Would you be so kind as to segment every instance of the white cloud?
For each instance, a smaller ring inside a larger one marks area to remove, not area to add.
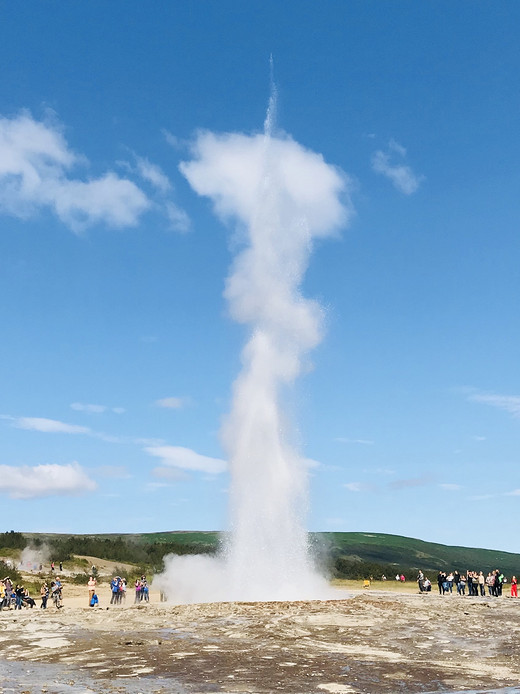
[[[165,203],[165,207],[166,215],[173,229],[181,233],[187,233],[191,227],[191,221],[187,213],[171,201]]]
[[[86,180],[70,177],[70,171],[73,167],[86,164],[85,158],[77,155],[70,149],[62,133],[61,128],[54,124],[37,121],[26,111],[12,118],[0,117],[0,211],[24,219],[34,216],[39,210],[47,208],[53,211],[60,220],[76,232],[97,223],[101,223],[117,228],[136,225],[142,213],[149,208],[151,203],[141,189],[131,181],[109,171],[99,177]]]
[[[71,409],[78,411],[90,413],[102,413],[106,411],[108,407],[101,405],[89,404],[85,404],[77,402],[70,404]]]
[[[75,402],[70,405],[71,409],[76,411],[85,412],[89,414],[94,414],[103,413],[107,411],[110,411],[117,414],[121,414],[125,412],[125,409],[121,407],[117,407],[109,408],[105,405],[89,404]]]
[[[363,483],[357,482],[351,482],[343,485],[345,488],[352,492],[361,492],[364,487]]]
[[[199,471],[216,474],[226,471],[227,467],[226,461],[216,458],[209,457],[201,455],[190,449],[182,447],[172,446],[155,446],[145,448],[146,452],[155,457],[160,458],[163,466],[169,466],[186,470]]]
[[[44,418],[24,417],[14,417],[3,414],[0,418],[11,422],[14,427],[22,429],[50,433],[88,434],[92,431],[87,427],[69,424],[56,420]]]
[[[520,418],[520,397],[507,395],[473,393],[468,396],[468,401],[489,405],[508,412],[516,418]]]
[[[390,140],[387,153],[381,150],[377,150],[372,157],[372,167],[375,172],[383,175],[390,180],[396,189],[407,195],[415,193],[424,177],[416,175],[413,171],[411,167],[403,163],[392,163],[393,154],[402,160],[406,155],[406,149],[394,140]]]
[[[520,496],[520,489],[515,489],[510,492],[506,492],[505,495],[508,496]]]
[[[156,400],[154,404],[159,407],[163,408],[172,409],[179,409],[183,407],[184,403],[184,399],[180,397],[167,397],[160,399]]]
[[[172,186],[168,178],[159,166],[150,162],[147,158],[136,156],[136,164],[138,173],[142,178],[150,183],[162,193],[166,193],[171,190]]]
[[[447,491],[457,491],[463,488],[462,487],[462,486],[458,484],[448,483],[443,483],[439,484],[439,486]]]
[[[95,490],[97,486],[95,482],[89,478],[83,469],[76,461],[68,465],[50,464],[18,467],[6,465],[0,465],[0,493],[6,494],[15,499],[26,499],[59,495],[62,496],[75,495]]]

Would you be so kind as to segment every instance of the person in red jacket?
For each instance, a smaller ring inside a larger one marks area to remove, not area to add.
[[[517,581],[516,576],[512,576],[511,583],[511,597],[518,597],[517,588]]]

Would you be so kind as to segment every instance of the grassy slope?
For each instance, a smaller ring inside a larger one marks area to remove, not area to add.
[[[324,533],[320,536],[335,553],[347,556],[358,557],[363,560],[381,563],[394,563],[407,567],[415,567],[429,570],[448,569],[457,569],[461,570],[474,569],[490,570],[497,567],[508,574],[520,574],[520,555],[500,551],[444,545],[405,537],[375,533]]]
[[[400,536],[377,533],[342,533],[311,533],[312,541],[337,556],[382,564],[395,564],[404,568],[421,568],[425,570],[452,569],[477,569],[488,570],[498,567],[507,574],[520,574],[520,554],[484,549],[450,546]],[[121,537],[135,542],[151,543],[186,544],[217,545],[222,533],[208,531],[170,531],[141,534],[111,534],[95,535],[100,539]],[[52,535],[37,534],[43,539]],[[26,533],[28,537],[37,535]]]

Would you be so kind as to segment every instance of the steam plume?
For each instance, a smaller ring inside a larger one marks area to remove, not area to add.
[[[304,521],[307,492],[306,465],[291,443],[291,433],[282,408],[283,393],[301,373],[307,354],[322,338],[322,311],[319,304],[302,296],[300,289],[315,239],[328,236],[348,221],[347,178],[324,161],[322,156],[308,150],[283,133],[276,133],[276,92],[273,87],[262,135],[200,133],[195,141],[192,160],[181,164],[181,170],[197,194],[209,197],[219,218],[236,225],[240,247],[227,280],[225,294],[232,318],[248,327],[249,336],[242,353],[242,369],[233,387],[233,404],[221,434],[228,455],[231,475],[230,502],[231,537],[219,559],[170,558],[162,582],[173,601],[298,599],[323,596],[325,582],[315,573],[309,561]],[[199,591],[196,577],[202,573]]]

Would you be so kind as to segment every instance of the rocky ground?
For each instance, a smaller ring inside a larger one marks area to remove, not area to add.
[[[177,606],[157,602],[145,605],[106,608],[108,595],[102,596],[100,609],[77,606],[86,603],[85,597],[66,601],[64,609],[0,612],[0,694],[67,693],[190,694],[208,692],[313,694],[430,692],[508,688],[515,693],[520,682],[520,601],[509,598],[485,598],[391,593],[365,591],[345,599],[321,602],[235,603]]]

